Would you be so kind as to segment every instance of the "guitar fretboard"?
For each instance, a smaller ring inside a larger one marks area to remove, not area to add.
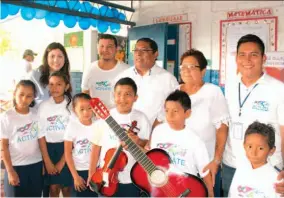
[[[125,142],[128,147],[128,150],[130,153],[134,158],[144,169],[150,176],[152,172],[158,168],[153,164],[153,163],[142,150],[139,146],[135,144],[131,138],[129,138],[125,131],[121,128],[121,126],[111,117],[113,116],[109,116],[106,120],[106,122],[118,137],[120,140]]]

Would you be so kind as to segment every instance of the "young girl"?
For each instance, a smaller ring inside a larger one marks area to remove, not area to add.
[[[94,125],[92,121],[93,113],[90,105],[90,101],[91,97],[87,94],[83,93],[78,93],[73,98],[73,109],[78,118],[79,119],[71,119],[67,126],[66,131],[64,138],[64,151],[67,164],[70,170],[74,180],[75,194],[74,196],[79,197],[95,197],[98,195],[89,189],[86,184],[88,178],[89,160],[90,160],[91,144],[90,139],[92,138],[92,134],[95,132]]]
[[[58,197],[61,189],[64,197],[68,197],[71,195],[72,185],[72,177],[70,171],[65,163],[64,152],[64,144],[63,139],[66,127],[68,123],[70,114],[71,92],[72,88],[71,88],[68,76],[61,72],[53,72],[49,78],[49,88],[51,97],[47,100],[43,101],[40,105],[38,109],[39,126],[40,130],[39,141],[40,149],[42,153],[43,159],[45,165],[46,171],[44,184],[50,186],[50,197]]]
[[[33,82],[29,80],[21,80],[17,85],[14,94],[14,107],[3,114],[1,118],[1,136],[2,156],[6,168],[5,172],[4,181],[5,197],[39,197],[41,196],[43,180],[42,171],[42,157],[39,149],[38,138],[38,123],[36,118],[37,116],[32,108],[35,104],[34,99],[36,95],[36,88]]]
[[[63,73],[70,79],[70,64],[68,56],[64,47],[61,43],[53,42],[48,45],[44,53],[43,58],[43,62],[41,66],[37,69],[32,71],[32,72],[29,78],[35,83],[38,93],[38,95],[36,99],[37,104],[49,98],[49,91],[48,87],[49,79],[50,74],[54,72],[59,71]]]

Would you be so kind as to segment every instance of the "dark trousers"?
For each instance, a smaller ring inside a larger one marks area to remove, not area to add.
[[[222,183],[223,195],[224,197],[228,197],[228,195],[230,188],[232,180],[236,170],[235,168],[228,166],[223,163],[222,164]]]
[[[221,166],[220,166],[218,171],[215,177],[214,193],[215,198],[216,197],[221,197],[222,195],[222,191],[221,193],[222,189],[222,184],[221,180],[222,182],[221,175]]]
[[[140,197],[140,189],[138,188],[133,184],[132,183],[128,184],[123,184],[119,183],[118,186],[117,192],[112,196],[115,197]]]
[[[34,164],[21,166],[15,166],[13,167],[19,176],[20,184],[19,186],[13,186],[9,184],[7,171],[5,171],[4,180],[4,188],[5,196],[8,197],[41,197],[42,193],[43,182],[42,169],[42,162],[39,162]]]

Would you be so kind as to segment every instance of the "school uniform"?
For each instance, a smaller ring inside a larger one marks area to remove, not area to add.
[[[171,158],[172,162],[177,169],[182,172],[191,174],[196,176],[200,175],[201,178],[205,177],[209,172],[209,170],[203,173],[204,167],[210,162],[208,154],[206,147],[204,143],[189,127],[185,127],[184,129],[177,131],[171,128],[168,123],[163,123],[154,128],[151,139],[151,143],[150,145],[151,149],[157,148],[165,150]]]
[[[67,101],[66,99],[58,105],[51,96],[49,99],[42,102],[38,108],[39,126],[40,129],[39,138],[45,137],[49,156],[54,165],[61,159],[64,154],[64,136],[65,130],[69,120],[71,109],[72,104],[70,103],[69,107],[69,111],[66,109]],[[45,178],[45,182],[44,180],[45,185],[59,184],[65,187],[72,186],[73,182],[72,176],[66,164],[65,164],[59,175],[49,175],[46,170]]]
[[[94,122],[89,126],[84,125],[77,119],[70,119],[69,123],[68,123],[64,137],[65,142],[66,141],[70,141],[73,143],[72,156],[74,162],[75,168],[80,176],[87,182],[88,177],[88,173],[90,161],[91,145],[91,141],[92,137],[95,132]],[[74,190],[74,196],[79,197],[97,197],[96,193],[87,188],[86,190],[79,192]]]
[[[5,195],[8,197],[41,197],[43,179],[42,172],[42,168],[43,166],[41,153],[39,148],[38,139],[38,125],[36,113],[33,109],[30,109],[28,114],[21,114],[16,111],[14,107],[3,114],[1,118],[1,139],[9,139],[9,151],[13,167],[19,177],[20,182],[20,186],[13,186],[9,184],[7,171],[5,171],[4,182]]]
[[[150,136],[151,127],[147,117],[140,111],[133,109],[130,113],[126,114],[120,114],[116,108],[110,109],[110,114],[117,122],[121,126],[125,129],[128,130],[131,125],[135,120],[137,123],[136,127],[133,130],[139,138],[144,140],[148,140]],[[98,120],[95,124],[95,129],[96,133],[95,133],[93,138],[92,143],[96,145],[101,146],[101,151],[99,161],[99,166],[103,167],[104,163],[104,159],[106,152],[110,149],[119,147],[120,143],[119,139],[108,125],[102,120]],[[128,158],[128,162],[126,166],[123,171],[119,172],[118,177],[119,183],[117,191],[113,196],[116,197],[136,197],[140,196],[140,190],[132,182],[130,176],[130,171],[132,167],[136,161],[132,156],[127,150],[123,150],[126,154]]]

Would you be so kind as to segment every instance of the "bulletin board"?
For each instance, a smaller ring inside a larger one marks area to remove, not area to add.
[[[277,51],[277,29],[278,17],[266,17],[264,18],[254,18],[244,19],[222,20],[220,22],[220,71],[219,82],[220,86],[225,86],[229,80],[234,80],[237,75],[237,68],[235,60],[236,54],[237,41],[243,36],[247,34],[254,34],[260,37],[263,41],[265,45],[266,51]]]

